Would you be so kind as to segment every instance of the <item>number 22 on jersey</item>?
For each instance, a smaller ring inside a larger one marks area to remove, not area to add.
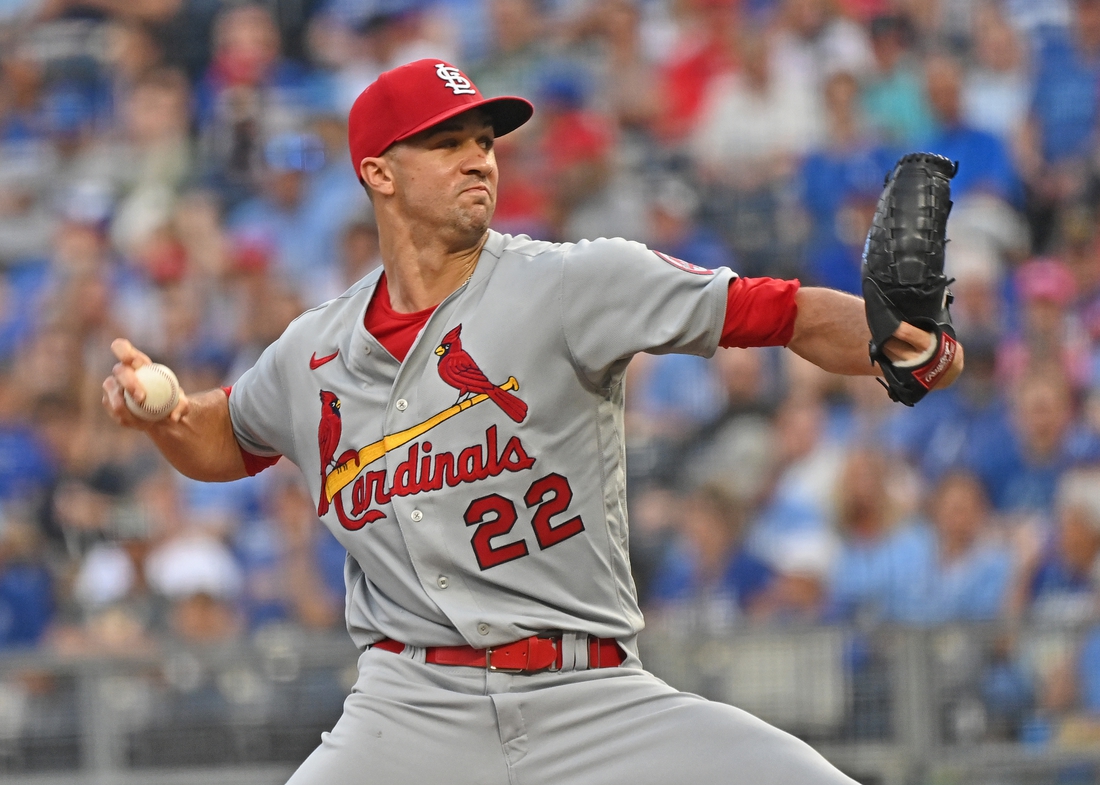
[[[511,532],[519,517],[515,502],[501,495],[494,493],[476,499],[470,503],[464,515],[466,526],[475,526],[471,543],[480,568],[484,570],[529,555],[528,545],[525,539],[494,545],[493,540]],[[545,550],[583,531],[584,525],[579,515],[554,523],[551,519],[566,512],[572,500],[572,491],[566,478],[558,473],[552,473],[533,482],[522,499],[528,509],[534,509],[530,524],[540,549]]]

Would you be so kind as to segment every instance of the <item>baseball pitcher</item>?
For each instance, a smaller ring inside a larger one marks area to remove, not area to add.
[[[104,385],[104,404],[119,423],[144,430],[181,473],[203,480],[232,480],[259,471],[284,455],[300,467],[312,490],[318,515],[346,548],[346,626],[360,651],[359,678],[336,725],[290,780],[293,785],[450,782],[454,785],[519,785],[721,783],[771,784],[852,782],[808,746],[734,707],[675,691],[642,669],[635,640],[643,625],[628,564],[622,382],[630,358],[639,352],[713,354],[719,347],[783,345],[831,372],[884,375],[892,395],[909,404],[962,371],[962,352],[950,327],[941,253],[952,165],[929,155],[904,159],[889,179],[865,258],[866,300],[789,281],[740,278],[728,269],[710,271],[620,238],[560,245],[490,230],[498,187],[493,141],[529,120],[533,106],[520,97],[484,98],[459,68],[426,59],[387,72],[362,92],[349,114],[349,139],[354,171],[373,202],[384,264],[339,297],[301,315],[232,388],[183,396],[169,418],[154,423],[135,418],[124,405],[124,393],[142,397],[133,371],[150,360],[123,339],[111,345],[119,361]]]

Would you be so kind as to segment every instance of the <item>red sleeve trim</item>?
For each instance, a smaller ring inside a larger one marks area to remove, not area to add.
[[[799,280],[784,280],[769,278],[738,278],[731,280],[728,290],[727,309],[721,338],[719,344],[724,347],[739,347],[786,346],[793,336],[797,307],[795,297],[800,287]]]
[[[248,476],[254,476],[262,471],[278,462],[282,456],[281,455],[269,456],[259,456],[251,453],[243,449],[238,442],[238,448],[242,457]],[[228,397],[233,386],[223,386],[222,389]]]
[[[258,456],[239,448],[245,465],[246,470],[249,476],[254,476],[262,471],[278,462],[282,456],[281,455],[269,456]]]

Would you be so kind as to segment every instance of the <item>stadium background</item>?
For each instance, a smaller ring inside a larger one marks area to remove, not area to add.
[[[810,740],[864,783],[1095,783],[1100,762],[1100,471],[1100,63],[1100,2],[1093,0],[341,0],[0,0],[0,782],[280,783],[338,715],[355,663],[342,623],[341,549],[316,521],[296,470],[284,462],[250,480],[212,487],[177,477],[140,436],[114,428],[99,406],[112,337],[127,335],[195,390],[232,382],[298,312],[337,294],[379,262],[369,206],[348,166],[344,121],[351,99],[380,71],[425,56],[458,63],[486,94],[524,94],[537,103],[535,121],[497,144],[502,173],[496,229],[558,240],[621,234],[695,263],[855,291],[861,245],[884,174],[901,152],[926,149],[960,160],[948,258],[968,373],[912,410],[891,404],[874,380],[831,377],[779,350],[724,350],[714,359],[639,356],[629,372],[628,413],[632,562],[650,625],[642,640],[647,664],[670,682],[747,708]]]

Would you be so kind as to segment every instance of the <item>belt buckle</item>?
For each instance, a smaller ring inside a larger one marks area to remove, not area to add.
[[[559,670],[555,666],[561,644],[560,639],[553,636],[536,636],[511,643],[497,649],[491,648],[486,649],[486,667],[490,672],[513,673],[530,673]],[[518,664],[510,667],[495,664],[492,656],[499,650],[503,656],[513,655],[521,660]],[[504,653],[505,648],[513,650]]]
[[[525,667],[505,667],[494,665],[492,659],[495,649],[493,648],[486,648],[486,667],[488,671],[511,674],[517,674],[525,672]]]

